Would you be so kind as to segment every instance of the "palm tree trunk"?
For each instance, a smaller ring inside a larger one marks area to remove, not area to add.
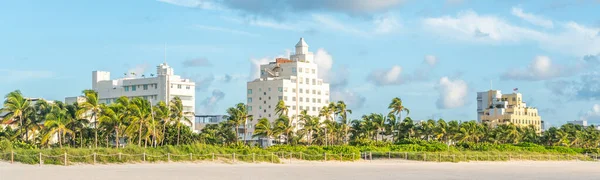
[[[94,121],[94,125],[95,141],[95,148],[97,148],[98,144],[98,139],[97,126],[96,113],[94,112],[92,116],[92,118]]]
[[[60,148],[62,149],[62,134],[60,130],[58,132],[58,139]]]
[[[119,141],[120,143],[119,134],[118,127],[119,126],[115,127],[116,137],[115,136],[116,147],[118,150],[119,146]]]
[[[178,122],[177,127],[178,132],[177,139],[177,144],[179,147],[180,139],[180,125]]]
[[[140,119],[139,129],[138,133],[139,131],[138,136],[138,146],[142,147],[141,146],[142,134],[142,121],[144,120]]]
[[[164,145],[166,134],[166,122],[167,122],[166,120],[164,124],[163,122],[163,127],[162,131],[163,133],[162,134],[163,138],[161,142],[161,145]]]
[[[83,148],[83,133],[82,130],[83,132],[83,128],[80,132],[80,147]]]

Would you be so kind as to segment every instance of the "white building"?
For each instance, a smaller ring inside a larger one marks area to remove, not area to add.
[[[184,107],[184,112],[188,112],[195,113],[195,83],[189,79],[185,79],[179,76],[174,74],[173,68],[164,63],[157,66],[156,76],[153,74],[148,77],[126,77],[118,79],[111,79],[111,75],[110,72],[102,71],[92,71],[92,89],[97,92],[100,103],[104,103],[109,104],[115,102],[118,98],[123,96],[131,98],[138,97],[146,99],[150,101],[154,105],[161,101],[168,103],[171,100],[176,97],[180,98]],[[65,99],[71,103],[80,101],[82,99],[74,97]],[[194,116],[190,115],[188,118],[193,122],[189,127],[193,127],[194,120]]]
[[[280,99],[284,101],[289,110],[289,116],[293,121],[293,126],[297,127],[298,122],[296,117],[300,114],[302,110],[307,110],[307,114],[317,116],[321,108],[327,105],[330,101],[329,84],[318,78],[318,70],[317,65],[314,61],[314,57],[313,53],[308,51],[308,46],[302,37],[295,47],[295,54],[290,55],[290,59],[278,58],[273,62],[266,64],[260,65],[260,78],[254,80],[247,83],[247,102],[249,114],[252,114],[254,120],[248,123],[247,138],[252,137],[254,126],[262,117],[269,119],[272,123],[277,117],[275,112],[275,108]]]

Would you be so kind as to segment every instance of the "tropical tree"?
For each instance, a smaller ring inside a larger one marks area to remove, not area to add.
[[[273,129],[271,122],[266,118],[261,118],[256,125],[254,132],[252,137],[260,137],[265,138],[268,140],[269,140],[274,136],[275,132]]]
[[[288,106],[286,106],[284,101],[283,100],[279,100],[276,106],[275,107],[275,112],[277,116],[288,116],[288,112],[289,112]]]
[[[348,141],[347,137],[348,137],[349,128],[350,124],[349,126],[348,114],[352,114],[352,110],[348,109],[346,103],[345,105],[344,101],[338,101],[336,105],[335,112],[335,113],[340,119],[342,124],[343,134],[344,143],[347,143]]]
[[[67,134],[73,135],[75,133],[67,127],[71,120],[67,114],[66,110],[60,109],[54,109],[46,118],[46,122],[45,120],[44,125],[48,130],[47,134],[42,138],[42,142],[47,142],[50,138],[52,136],[57,135],[57,139],[59,143],[60,148],[61,148]]]
[[[227,111],[228,117],[228,121],[235,126],[236,130],[236,134],[238,138],[239,136],[239,130],[241,125],[244,125],[243,129],[244,133],[243,138],[244,136],[244,142],[246,142],[247,126],[248,121],[252,121],[252,117],[248,112],[246,105],[242,103],[238,103],[235,107],[228,108]],[[236,142],[238,141],[240,140],[236,140]]]
[[[388,109],[390,109],[390,113],[394,114],[398,116],[397,120],[402,120],[402,112],[406,112],[406,116],[408,116],[410,112],[403,104],[403,101],[398,97],[394,97],[396,98],[393,98],[391,103],[388,105]],[[396,124],[398,123],[393,123]],[[410,135],[409,136],[410,138]]]
[[[179,145],[181,128],[182,124],[181,121],[183,121],[183,123],[189,124],[191,127],[192,123],[189,117],[189,116],[193,116],[193,113],[185,111],[181,100],[179,97],[175,97],[171,102],[171,113],[172,117],[175,121],[178,133],[177,138],[177,145]]]
[[[22,134],[22,140],[27,142],[28,134],[27,130],[23,128],[25,124],[25,120],[26,114],[32,111],[30,104],[30,100],[24,97],[20,91],[16,89],[16,91],[11,92],[5,96],[5,100],[2,109],[0,109],[0,112],[7,112],[4,119],[3,123],[10,124],[14,124],[18,123],[19,127],[18,131],[21,136]]]
[[[77,112],[77,116],[80,117],[89,117],[89,121],[93,123],[94,127],[94,147],[97,148],[98,144],[98,130],[97,126],[98,126],[97,118],[98,116],[101,112],[101,105],[99,101],[97,92],[96,92],[92,90],[84,90],[83,93],[84,93],[85,101],[84,101],[78,105],[80,109]]]

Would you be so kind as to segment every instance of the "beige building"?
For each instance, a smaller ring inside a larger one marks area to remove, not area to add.
[[[492,126],[496,126],[499,124],[510,124],[510,123],[521,126],[528,126],[533,125],[538,133],[542,131],[542,121],[537,109],[532,107],[527,107],[525,102],[523,102],[523,98],[521,93],[515,92],[508,94],[502,94],[500,90],[490,90],[485,92],[478,92],[477,97],[477,102],[478,122],[488,124]]]

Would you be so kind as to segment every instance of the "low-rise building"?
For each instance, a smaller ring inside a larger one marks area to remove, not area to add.
[[[477,93],[477,104],[478,122],[485,123],[494,127],[500,124],[513,124],[521,126],[533,126],[539,134],[542,130],[542,121],[537,109],[532,107],[527,107],[525,102],[523,102],[522,94],[517,92],[516,91],[510,94],[502,94],[500,90],[488,90],[490,91],[480,92]]]
[[[219,123],[227,121],[227,119],[225,115],[195,115],[194,124],[195,124],[195,128],[196,130],[200,130],[210,124],[219,124]]]
[[[128,74],[124,74],[124,78],[111,79],[111,73],[104,71],[92,71],[92,89],[98,93],[98,98],[100,103],[110,104],[115,102],[119,98],[123,96],[130,98],[138,97],[148,100],[153,105],[163,101],[168,105],[173,98],[178,97],[181,99],[183,106],[183,111],[191,115],[185,116],[190,119],[194,119],[195,107],[195,84],[192,80],[183,78],[179,75],[175,75],[173,68],[164,63],[157,66],[156,72],[148,75]],[[85,97],[68,97],[64,100],[69,103],[80,102],[84,101]],[[196,132],[193,125],[194,121],[191,124],[187,124]]]

